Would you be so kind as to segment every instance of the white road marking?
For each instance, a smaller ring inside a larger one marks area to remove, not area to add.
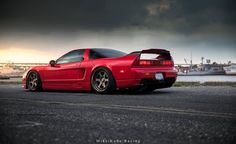
[[[137,111],[148,112],[170,113],[177,114],[199,116],[216,117],[227,118],[231,118],[236,119],[236,114],[230,113],[209,112],[190,109],[183,109],[164,107],[158,107],[140,106],[131,106],[123,105],[105,104],[86,103],[77,103],[69,102],[51,101],[36,100],[22,99],[4,98],[0,98],[0,99],[5,100],[12,100],[24,102],[28,102],[46,104],[60,104],[70,106],[78,106],[93,107],[110,109],[127,110]]]
[[[44,125],[42,123],[30,121],[25,121],[25,122],[18,124],[16,127],[20,128],[25,127],[31,127]]]

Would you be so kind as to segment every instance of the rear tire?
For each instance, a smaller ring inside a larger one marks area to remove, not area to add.
[[[102,93],[101,94],[114,92],[116,88],[115,81],[112,74],[108,69],[102,67],[97,69],[93,72],[91,79],[91,86],[94,91],[98,93]]]
[[[27,77],[27,86],[28,90],[33,92],[42,90],[42,83],[39,75],[38,72],[34,71],[33,71],[29,72],[29,73]]]

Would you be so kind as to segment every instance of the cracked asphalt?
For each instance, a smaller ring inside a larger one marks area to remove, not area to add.
[[[175,143],[179,144],[200,143],[210,143],[214,144],[221,143],[234,143],[236,140],[236,87],[176,87],[160,90],[147,94],[136,94],[120,92],[110,95],[103,95],[85,92],[54,91],[36,92],[29,92],[22,89],[20,85],[0,85],[0,144],[50,144],[54,143],[59,144],[82,144],[111,143],[117,144],[121,143],[134,144],[142,143],[145,144],[170,144]]]

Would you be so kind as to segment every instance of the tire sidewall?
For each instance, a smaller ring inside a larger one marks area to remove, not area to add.
[[[34,71],[30,71],[27,76],[27,83],[26,81],[28,90],[34,92],[34,91],[38,91],[42,90],[42,84],[40,76],[38,72],[33,70]],[[38,79],[37,83],[37,87],[34,89],[30,89],[29,86],[29,76],[33,73],[35,73]]]
[[[106,68],[102,67],[95,69],[92,74],[91,79],[91,86],[92,90],[96,92],[97,93],[106,94],[104,93],[109,93],[113,92],[116,88],[115,81],[113,76],[111,72],[111,71]],[[103,91],[100,91],[96,90],[94,83],[94,82],[93,80],[95,75],[101,71],[103,71],[107,73],[108,74],[108,78],[109,80],[107,88]]]

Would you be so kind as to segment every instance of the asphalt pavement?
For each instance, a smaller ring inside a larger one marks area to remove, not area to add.
[[[236,140],[236,87],[174,87],[165,89],[157,90],[152,93],[142,94],[138,94],[123,92],[107,95],[96,94],[87,92],[57,91],[31,92],[23,90],[20,85],[0,85],[0,144],[5,144],[7,143],[16,144],[88,144],[92,143],[119,144],[123,143],[130,144],[169,144],[210,143],[214,144],[221,143],[234,143]]]

